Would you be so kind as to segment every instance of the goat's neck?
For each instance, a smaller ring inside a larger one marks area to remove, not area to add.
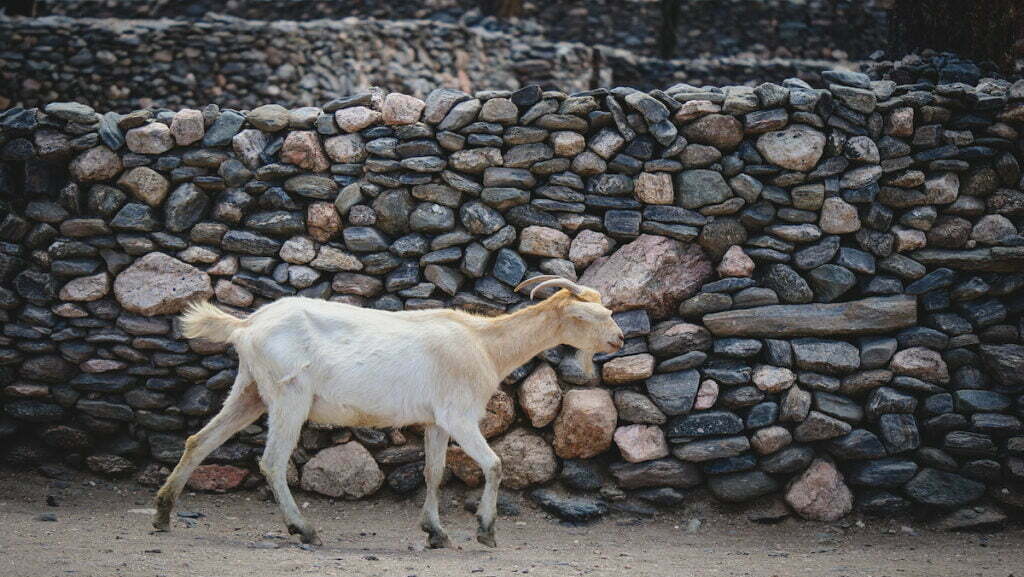
[[[562,328],[555,303],[549,300],[504,316],[488,320],[481,330],[498,374],[502,378],[544,350],[563,344]]]

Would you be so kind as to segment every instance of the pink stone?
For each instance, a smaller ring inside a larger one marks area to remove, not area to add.
[[[750,277],[754,271],[755,265],[753,261],[742,249],[739,245],[732,245],[726,252],[717,268],[718,274],[723,277]]]
[[[392,125],[404,125],[413,124],[419,121],[425,104],[422,100],[414,97],[399,93],[389,93],[384,101],[382,111],[382,117],[385,124]]]
[[[328,202],[312,202],[307,209],[307,228],[310,236],[318,242],[327,242],[337,235],[342,230],[342,225],[340,216],[332,203]]]
[[[625,460],[632,463],[642,462],[665,457],[669,454],[668,447],[663,430],[659,426],[651,425],[634,424],[620,427],[614,431],[614,440]]]
[[[711,409],[714,405],[717,399],[719,392],[719,386],[717,382],[709,379],[701,382],[697,394],[694,405],[694,410],[704,410]]]
[[[604,304],[616,312],[646,308],[654,319],[666,318],[673,313],[681,301],[695,294],[711,273],[711,262],[699,245],[687,243],[665,237],[644,234],[631,243],[622,247],[610,256],[598,259],[582,274],[579,283],[597,289],[602,294]]]
[[[280,159],[284,162],[290,163],[310,171],[319,172],[326,171],[330,166],[316,132],[310,131],[292,131],[287,136],[280,152]]]
[[[518,398],[520,406],[533,427],[541,428],[546,426],[557,417],[562,398],[562,392],[559,386],[554,369],[546,363],[540,363],[523,382],[518,391]]]
[[[928,382],[944,384],[949,382],[949,374],[947,365],[940,354],[936,351],[922,347],[914,347],[898,351],[890,362],[890,366],[897,375],[903,375],[913,377]]]
[[[831,462],[824,459],[816,459],[802,474],[789,485],[785,495],[786,502],[802,517],[812,520],[830,522],[840,519],[852,510],[853,502],[852,493],[845,483],[842,475]]]
[[[492,438],[508,430],[515,418],[514,400],[505,392],[500,389],[493,394],[486,407],[486,413],[480,424],[481,431],[485,438]]]
[[[569,253],[569,258],[577,268],[583,268],[589,265],[595,260],[605,255],[610,249],[614,242],[607,235],[593,230],[585,229],[578,233],[571,243]]]
[[[190,489],[201,491],[223,492],[237,489],[249,474],[249,470],[229,465],[207,464],[198,466],[188,480],[188,485]]]

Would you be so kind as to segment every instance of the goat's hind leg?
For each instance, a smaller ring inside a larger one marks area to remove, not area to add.
[[[502,476],[502,468],[500,459],[490,447],[481,432],[476,420],[462,420],[448,429],[452,436],[469,456],[474,459],[484,472],[485,480],[485,485],[477,511],[478,524],[477,540],[481,543],[490,547],[495,547],[494,525],[496,517],[496,509],[498,492]]]
[[[424,436],[425,448],[425,464],[424,473],[426,488],[426,494],[421,517],[421,529],[428,533],[428,547],[433,548],[444,548],[451,547],[451,542],[441,523],[438,510],[439,490],[440,484],[443,478],[445,461],[449,437],[449,433],[437,425],[431,425],[426,428]]]
[[[157,494],[156,503],[156,513],[153,520],[153,527],[159,531],[168,531],[170,527],[170,514],[174,504],[195,468],[213,451],[240,430],[253,422],[263,414],[265,406],[250,375],[244,368],[240,367],[234,385],[221,410],[211,421],[198,432],[186,440],[184,452],[179,462]]]
[[[303,423],[306,422],[313,398],[296,390],[290,390],[281,395],[271,403],[268,409],[268,425],[267,442],[260,465],[285,518],[286,525],[290,534],[298,533],[303,543],[320,545],[321,542],[314,528],[302,516],[287,484],[286,478],[288,461],[297,444]]]

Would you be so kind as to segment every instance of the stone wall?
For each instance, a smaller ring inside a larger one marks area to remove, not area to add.
[[[250,108],[271,100],[293,107],[313,105],[375,85],[423,98],[436,85],[457,86],[464,90],[514,90],[533,83],[574,92],[610,85],[626,85],[647,89],[683,81],[693,84],[724,85],[749,82],[751,78],[779,81],[792,75],[814,82],[821,71],[836,66],[835,60],[782,59],[747,56],[715,56],[669,61],[639,55],[629,50],[563,42],[554,43],[538,37],[426,20],[389,21],[360,18],[304,22],[249,21],[222,16],[198,22],[182,20],[106,20],[53,17],[39,18],[0,18],[0,107],[37,107],[53,101],[76,100],[99,109],[125,112],[154,105],[174,108],[215,103],[223,107]]]
[[[567,41],[629,49],[639,55],[656,56],[661,17],[659,0],[562,0],[551,2],[523,2],[522,17],[509,20],[490,19],[480,12],[480,0],[420,0],[399,2],[299,0],[233,0],[213,2],[206,0],[136,2],[131,0],[41,0],[38,13],[94,18],[161,18],[198,19],[215,12],[253,20],[283,20],[335,19],[352,16],[381,19],[428,19],[451,23],[460,22],[558,41]],[[760,57],[792,57],[818,59],[841,58],[840,53],[860,60],[887,46],[887,3],[873,0],[681,0],[676,58],[694,58],[752,53]]]
[[[190,298],[210,297],[228,310],[246,312],[293,294],[390,310],[453,306],[492,315],[529,304],[511,288],[532,274],[560,274],[601,290],[628,339],[621,352],[596,357],[600,378],[587,380],[569,349],[550,350],[506,378],[482,427],[504,461],[508,488],[528,488],[540,504],[560,514],[565,490],[582,493],[573,511],[644,510],[681,503],[700,486],[722,501],[745,502],[778,494],[804,518],[833,520],[856,506],[866,513],[951,512],[947,525],[995,519],[1024,505],[1024,238],[1024,202],[1020,165],[1024,150],[1024,82],[901,86],[835,70],[815,90],[799,80],[717,90],[680,84],[649,94],[622,87],[573,96],[529,86],[515,92],[434,90],[424,100],[374,89],[306,108],[140,110],[123,115],[69,102],[0,113],[0,250],[0,364],[3,459],[20,464],[58,463],[157,482],[180,455],[184,439],[216,412],[236,372],[232,351],[183,339],[174,316]],[[359,469],[367,480],[342,496],[413,492],[421,485],[422,451],[417,431],[309,427],[294,457],[293,483],[339,497],[316,480]],[[218,450],[192,481],[196,489],[223,489],[260,481],[252,465],[265,436],[257,423]],[[455,446],[449,451],[454,483],[479,484],[479,472]]]

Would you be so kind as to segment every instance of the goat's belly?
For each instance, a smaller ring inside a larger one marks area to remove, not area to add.
[[[338,426],[379,428],[386,427],[399,427],[419,423],[426,423],[430,418],[426,415],[408,415],[401,420],[394,415],[374,414],[354,405],[334,402],[319,397],[315,397],[307,420],[318,423]]]

